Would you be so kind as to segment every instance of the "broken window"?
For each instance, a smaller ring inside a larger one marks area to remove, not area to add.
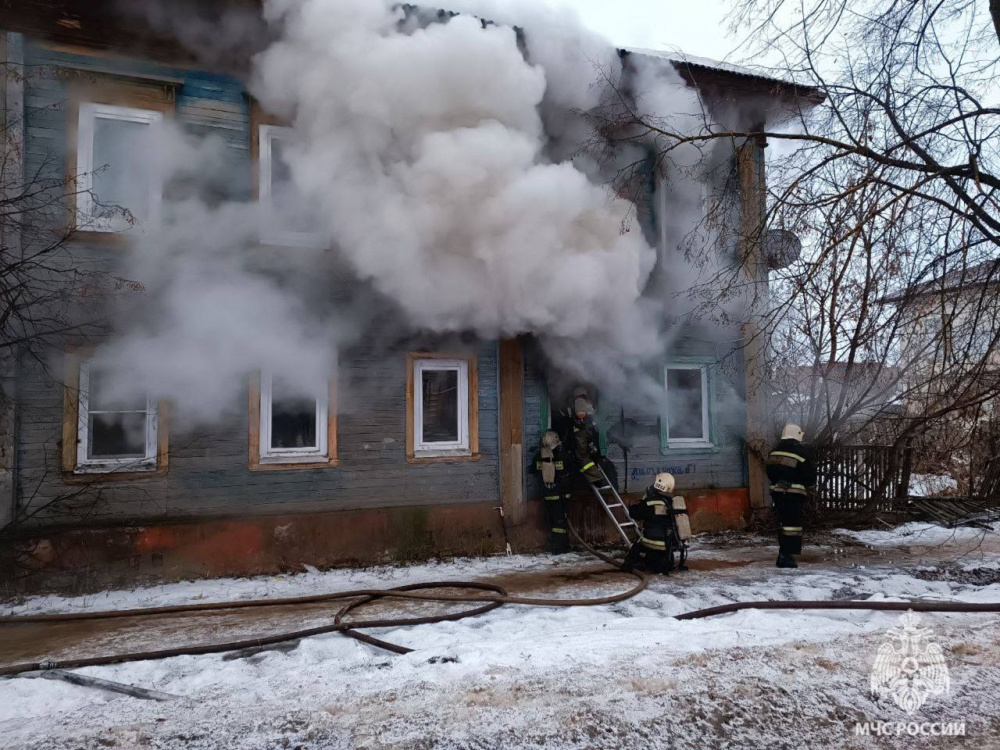
[[[463,360],[418,359],[414,361],[415,370],[414,387],[415,392],[414,421],[417,451],[469,451],[469,377],[468,362]]]
[[[155,151],[152,141],[154,130],[162,120],[162,113],[157,111],[97,104],[84,104],[80,106],[77,138],[78,228],[97,231],[118,232],[129,229],[132,224],[154,224],[159,220],[162,186],[153,157]]]
[[[326,388],[319,388],[316,394],[307,394],[292,386],[287,380],[266,372],[261,374],[260,399],[260,458],[262,462],[281,463],[309,462],[329,458],[328,443],[328,426],[329,396]]]
[[[668,444],[710,443],[710,435],[708,401],[708,377],[707,368],[702,365],[671,365],[666,368],[665,380],[666,390],[666,428]]]
[[[140,471],[156,469],[157,431],[158,427],[157,404],[142,390],[116,390],[116,382],[109,371],[85,363],[80,366],[79,390],[77,471],[86,472],[119,471]]]
[[[301,192],[294,181],[288,157],[288,151],[292,133],[291,129],[270,125],[261,125],[259,131],[259,192],[264,219],[262,238],[264,242],[280,245],[315,247],[321,245],[319,214],[314,202]]]

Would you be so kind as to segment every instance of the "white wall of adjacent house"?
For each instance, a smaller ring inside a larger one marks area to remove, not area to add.
[[[1000,347],[992,343],[1000,327],[1000,292],[984,294],[979,287],[960,294],[925,296],[916,304],[902,335],[901,359],[903,364],[928,368],[939,367],[946,364],[977,364],[984,358],[991,364],[1000,365]]]

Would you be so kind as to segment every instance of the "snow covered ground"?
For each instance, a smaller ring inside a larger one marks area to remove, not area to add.
[[[805,555],[810,562],[795,572],[773,568],[775,549],[746,535],[702,538],[691,555],[703,569],[655,580],[645,592],[626,602],[604,607],[558,609],[505,606],[486,615],[455,622],[377,632],[378,637],[416,649],[400,657],[334,634],[305,640],[291,651],[268,651],[240,660],[211,655],[84,669],[82,673],[180,695],[170,703],[145,701],[48,680],[23,678],[0,680],[0,747],[7,748],[398,748],[867,747],[871,745],[1000,748],[1000,615],[924,615],[943,648],[952,678],[949,696],[932,696],[914,718],[869,692],[869,674],[886,629],[898,623],[898,614],[860,611],[748,611],[701,620],[675,621],[675,614],[732,601],[814,599],[938,599],[1000,602],[1000,534],[911,524],[895,530],[835,533]],[[513,593],[559,596],[601,595],[631,585],[622,574],[596,575],[602,565],[576,555],[560,558],[521,556],[235,580],[195,581],[86,597],[38,597],[0,609],[1,614],[76,611],[282,596],[447,579],[498,580]],[[855,736],[855,722],[965,722],[966,738]],[[233,627],[184,618],[191,632],[179,635],[149,622],[119,637],[119,650],[130,650],[142,637],[161,648],[166,637],[229,638]],[[331,610],[320,608],[301,616],[311,622],[329,622]],[[59,656],[87,652],[67,639]]]
[[[959,482],[949,475],[921,474],[911,474],[909,488],[909,495],[916,497],[938,497],[957,492]]]

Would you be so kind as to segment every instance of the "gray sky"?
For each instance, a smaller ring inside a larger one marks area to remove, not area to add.
[[[604,35],[617,45],[663,49],[677,48],[689,54],[719,59],[724,59],[736,44],[726,36],[725,15],[733,0],[560,0],[549,0],[552,5],[564,4],[575,8],[586,25]]]

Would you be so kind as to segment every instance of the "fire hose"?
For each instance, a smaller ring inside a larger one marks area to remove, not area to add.
[[[772,610],[804,609],[817,610],[858,610],[936,612],[967,613],[988,612],[1000,613],[1000,603],[974,603],[931,601],[878,601],[874,602],[863,600],[831,600],[773,601],[737,602],[698,610],[675,616],[676,620],[692,620],[749,609]]]
[[[0,667],[0,677],[53,669],[63,670],[189,655],[198,655],[255,649],[323,634],[338,632],[358,640],[398,654],[410,653],[411,649],[359,632],[363,629],[398,627],[454,621],[483,614],[506,604],[555,607],[597,606],[620,602],[633,597],[646,588],[649,580],[643,572],[625,569],[617,560],[596,550],[585,542],[569,523],[568,528],[574,537],[590,554],[637,579],[636,585],[623,592],[602,597],[578,599],[558,599],[511,596],[501,585],[472,581],[448,581],[414,584],[388,589],[364,589],[288,598],[206,603],[96,612],[0,617],[0,625],[93,620],[171,615],[197,612],[287,606],[348,600],[337,612],[331,624],[268,636],[211,644],[182,646],[156,650],[54,661],[50,660],[24,663]],[[448,603],[453,602],[482,603],[476,607],[458,612],[418,617],[385,618],[347,621],[345,616],[361,607],[383,599],[398,599]],[[470,594],[420,593],[432,589],[468,589],[482,593]]]
[[[336,632],[397,654],[411,653],[412,649],[365,634],[360,630],[420,625],[459,620],[487,613],[505,604],[553,607],[597,606],[620,602],[636,596],[647,587],[649,580],[644,573],[627,569],[617,560],[594,549],[583,540],[572,525],[568,524],[569,531],[586,551],[624,573],[634,576],[638,583],[621,593],[601,597],[578,599],[561,599],[512,596],[499,584],[471,581],[447,581],[412,584],[389,589],[364,589],[288,598],[206,603],[94,612],[0,617],[0,625],[76,621],[156,616],[212,611],[286,606],[348,600],[337,612],[331,624],[268,636],[211,644],[181,646],[157,650],[53,661],[30,662],[0,667],[0,677],[54,669],[65,670],[187,655],[197,655],[256,649],[323,634]],[[819,600],[737,602],[693,611],[675,616],[675,620],[691,620],[749,609],[857,610],[939,612],[1000,612],[1000,603],[962,603],[958,602]],[[481,605],[457,612],[416,617],[383,618],[364,620],[345,620],[349,613],[383,599],[395,599],[450,603],[456,602],[477,603]],[[421,593],[436,589],[464,589],[482,593],[461,594]]]

